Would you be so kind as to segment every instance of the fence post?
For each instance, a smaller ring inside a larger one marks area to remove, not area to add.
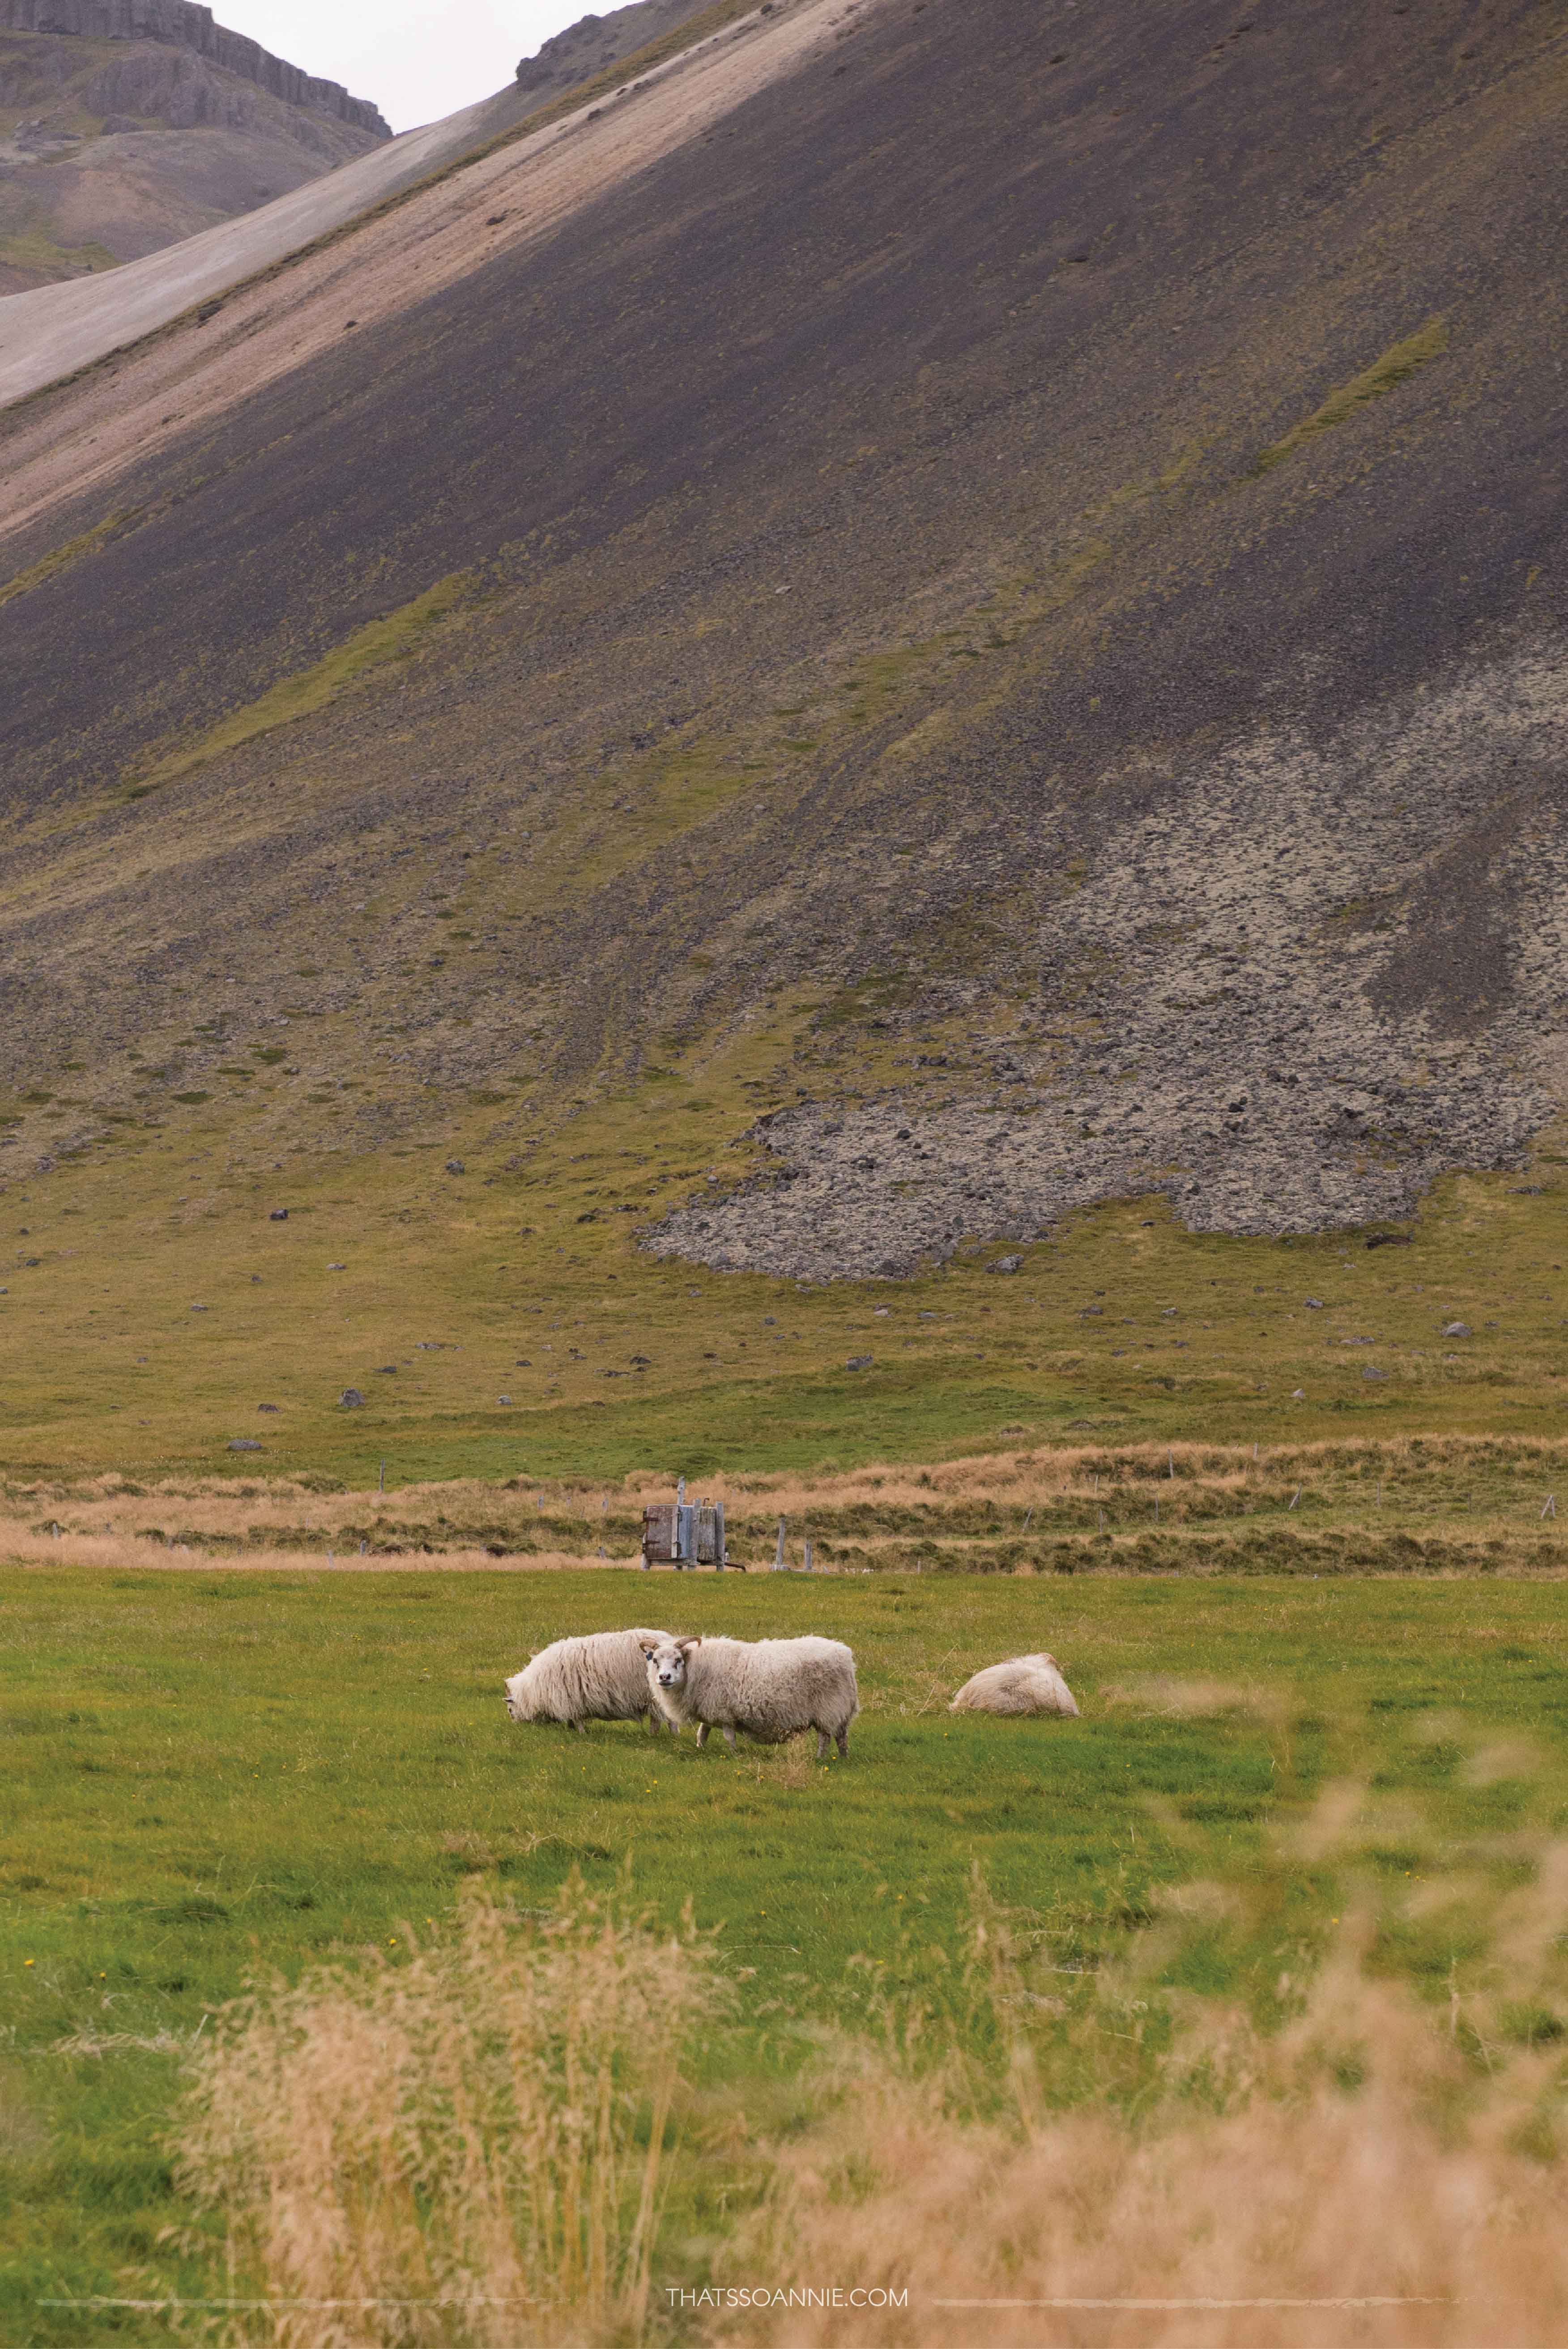
[[[778,1572],[786,1571],[785,1556],[786,1518],[781,1515],[779,1520],[775,1562],[772,1570]]]

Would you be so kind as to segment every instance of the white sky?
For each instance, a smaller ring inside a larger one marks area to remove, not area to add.
[[[619,0],[438,0],[438,5],[419,5],[419,0],[211,0],[217,22],[259,41],[264,47],[311,74],[340,81],[355,95],[376,102],[396,132],[438,119],[493,93],[511,79],[519,59],[594,5],[603,15]]]

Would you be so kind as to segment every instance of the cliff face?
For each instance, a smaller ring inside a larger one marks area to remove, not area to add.
[[[310,75],[265,51],[257,42],[216,24],[211,9],[195,0],[0,0],[0,30],[124,41],[154,41],[189,49],[294,107],[329,117],[384,140],[392,136],[389,126],[371,101],[353,98],[340,84]]]

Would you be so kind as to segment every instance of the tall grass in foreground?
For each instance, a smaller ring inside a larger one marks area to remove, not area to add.
[[[1040,1915],[999,1909],[976,1874],[964,1945],[923,1949],[913,1928],[897,1961],[873,1971],[869,2029],[826,2040],[784,2135],[739,2122],[743,2046],[705,2134],[746,2147],[744,2209],[702,2243],[659,2240],[660,2200],[704,2159],[702,2112],[677,2145],[671,2127],[683,2044],[718,2015],[712,1947],[689,1928],[674,1939],[573,1883],[542,1920],[470,1893],[450,1941],[317,1974],[231,2011],[181,2118],[184,2179],[228,2215],[241,2292],[250,2273],[277,2305],[241,2334],[328,2349],[618,2343],[676,2331],[734,2349],[1032,2349],[1044,2341],[1075,2349],[1499,2349],[1568,2339],[1568,2181],[1558,2142],[1568,2114],[1568,1843],[1510,1835],[1515,1889],[1478,1897],[1475,1876],[1446,1871],[1413,1808],[1411,1872],[1394,1889],[1367,1864],[1389,1822],[1359,1787],[1336,1785],[1246,1879],[1175,1886],[1114,1924],[1070,1904]],[[1278,1971],[1250,2008],[1178,1987],[1204,1947],[1276,1920]],[[1388,1977],[1399,1935],[1435,1924],[1456,1952],[1435,1997]],[[1332,1922],[1289,1902],[1305,1883],[1344,1889]],[[747,2303],[760,2284],[796,2302]],[[839,2307],[800,2299],[836,2286]],[[284,2308],[304,2298],[365,2306]]]
[[[637,2338],[644,2329],[675,2101],[693,2033],[724,2001],[708,1941],[691,1928],[661,1935],[618,1896],[597,1899],[574,1881],[552,1914],[520,1914],[482,1884],[466,1895],[451,1936],[320,1970],[235,2003],[201,2058],[181,2118],[179,2165],[185,2188],[228,2219],[231,2271],[272,2305],[234,2332],[311,2349],[459,2342],[476,2348]]]
[[[709,2338],[759,2349],[942,2349],[983,2339],[989,2349],[1502,2349],[1568,2339],[1568,2178],[1558,2153],[1568,2094],[1561,1997],[1568,1914],[1568,1844],[1540,1844],[1532,1882],[1497,1906],[1486,1961],[1450,1971],[1446,2002],[1429,2005],[1376,1972],[1381,1919],[1369,1884],[1304,1982],[1283,1971],[1274,1995],[1295,2011],[1272,2032],[1214,2002],[1159,1990],[1184,1950],[1239,1904],[1226,1887],[1178,1887],[1127,1959],[1095,1968],[1047,1927],[994,1910],[978,1885],[966,1970],[972,2012],[964,2033],[941,2028],[906,1990],[884,1998],[882,2042],[842,2047],[821,2077],[818,2125],[776,2150],[768,2205],[750,2222],[736,2276],[841,2288],[843,2305],[716,2309]],[[1302,1856],[1346,1861],[1342,1837],[1357,1790],[1326,1793],[1299,1847]],[[1465,1898],[1461,1880],[1428,1879],[1408,1906],[1418,1914]],[[849,2302],[879,2287],[907,2297],[892,2305]]]

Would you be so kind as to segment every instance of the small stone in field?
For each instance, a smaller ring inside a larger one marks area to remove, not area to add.
[[[258,1413],[276,1413],[282,1408],[274,1403],[265,1402],[257,1405]]]
[[[191,1312],[206,1312],[209,1309],[205,1304],[194,1303],[189,1308]]]
[[[380,1375],[397,1375],[397,1365],[389,1365],[378,1366],[376,1374]]]
[[[1303,1300],[1305,1309],[1326,1309],[1324,1301],[1312,1296]]]
[[[281,1221],[288,1220],[289,1211],[285,1208],[274,1208],[269,1212],[269,1220]]]
[[[1014,1254],[1004,1257],[993,1261],[986,1268],[989,1272],[999,1274],[1016,1274],[1021,1268],[1023,1260],[1020,1255]]]
[[[497,1399],[498,1406],[511,1406],[513,1399],[508,1394],[500,1394]]]
[[[847,1358],[845,1368],[851,1371],[857,1371],[872,1366],[874,1358],[868,1354]]]
[[[461,1160],[455,1158],[448,1160],[445,1164],[445,1171],[450,1174],[460,1175],[466,1171],[464,1164]]]
[[[346,1264],[339,1262],[328,1263],[327,1269],[331,1271],[337,1271],[346,1268]]]
[[[227,1447],[232,1452],[260,1452],[264,1448],[258,1440],[253,1439],[238,1438],[230,1441]]]
[[[1446,1338],[1461,1337],[1468,1337],[1472,1334],[1470,1328],[1460,1319],[1444,1326],[1440,1333]]]
[[[1292,1392],[1292,1399],[1300,1400],[1305,1399],[1305,1391],[1298,1388]]]
[[[362,1392],[356,1388],[351,1386],[343,1391],[340,1400],[340,1407],[348,1408],[364,1407],[366,1399]]]
[[[1371,1366],[1366,1366],[1361,1374],[1366,1380],[1382,1380],[1387,1376],[1387,1372]]]

